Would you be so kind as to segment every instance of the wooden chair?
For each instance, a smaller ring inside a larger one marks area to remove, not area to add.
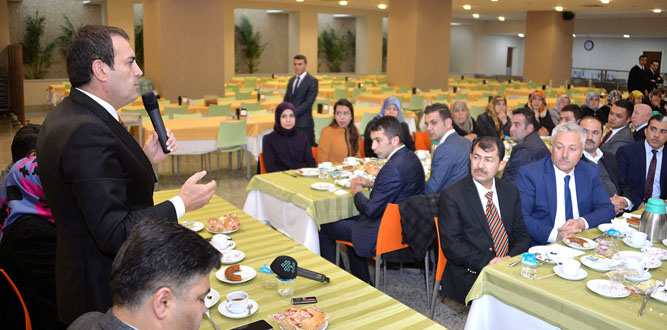
[[[434,217],[438,244],[438,256],[436,269],[434,279],[433,293],[430,305],[429,318],[433,318],[435,306],[435,302],[438,294],[438,288],[440,284],[447,261],[442,249],[442,241],[441,243],[439,232],[438,217]]]

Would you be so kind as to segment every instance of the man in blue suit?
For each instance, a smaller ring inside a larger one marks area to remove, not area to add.
[[[524,220],[531,239],[531,246],[555,242],[587,229],[608,221],[615,217],[614,208],[602,185],[598,169],[594,166],[585,162],[580,162],[587,134],[579,125],[569,123],[556,126],[552,132],[552,155],[527,165],[520,169],[515,183],[520,193]]]
[[[503,173],[502,179],[509,182],[516,183],[515,178],[518,172],[521,167],[544,157],[549,154],[549,150],[541,139],[538,133],[539,128],[539,124],[535,117],[534,111],[524,108],[520,108],[512,112],[510,133],[512,140],[517,143],[512,149],[509,159]]]
[[[638,142],[621,147],[617,153],[618,168],[621,174],[630,188],[633,199],[633,203],[636,207],[641,208],[643,203],[649,198],[656,197],[663,199],[667,199],[667,157],[664,157],[664,145],[667,140],[667,116],[661,115],[656,115],[651,118],[645,131],[646,139]]]
[[[295,114],[296,116],[296,129],[303,132],[308,138],[311,146],[318,146],[315,142],[314,127],[314,122],[312,116],[312,107],[318,93],[318,80],[307,72],[307,58],[303,55],[296,55],[293,60],[295,76],[291,78],[287,84],[283,101],[292,103],[296,108]]]
[[[429,136],[432,141],[440,141],[434,152],[431,165],[431,173],[429,179],[426,183],[424,191],[425,194],[439,194],[443,189],[468,175],[469,171],[469,155],[471,148],[471,142],[467,139],[457,134],[452,125],[452,116],[447,105],[436,103],[425,108],[424,115],[424,119]]]
[[[370,277],[365,257],[374,257],[378,231],[382,217],[388,203],[397,203],[411,196],[423,193],[425,180],[423,168],[417,156],[403,145],[400,141],[402,130],[401,123],[395,118],[388,115],[379,119],[370,127],[373,151],[381,158],[386,158],[387,162],[382,168],[373,182],[360,177],[352,178],[350,186],[350,192],[354,197],[354,204],[361,215],[348,219],[322,225],[319,235],[321,255],[331,262],[335,262],[335,240],[351,241],[355,247],[347,250],[352,274],[364,281],[370,283]],[[361,192],[364,187],[373,188],[368,198]]]

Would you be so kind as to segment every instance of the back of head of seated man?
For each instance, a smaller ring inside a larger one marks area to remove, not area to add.
[[[219,252],[197,234],[178,224],[166,221],[148,219],[136,225],[114,259],[111,275],[111,286],[114,305],[104,314],[97,312],[90,312],[81,316],[71,325],[70,329],[141,329],[198,329],[205,309],[204,300],[210,289],[209,273],[220,266]]]

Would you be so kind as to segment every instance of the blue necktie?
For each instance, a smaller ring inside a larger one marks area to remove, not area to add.
[[[573,218],[573,208],[571,194],[569,186],[570,179],[570,175],[566,175],[564,179],[565,179],[564,193],[565,203],[565,221],[566,221]]]

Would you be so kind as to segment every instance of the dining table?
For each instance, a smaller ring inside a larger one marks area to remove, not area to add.
[[[266,225],[219,197],[214,195],[206,206],[194,211],[187,212],[178,222],[195,222],[205,226],[208,219],[234,213],[239,219],[241,225],[237,231],[227,234],[235,244],[234,250],[241,251],[245,256],[234,264],[250,267],[257,273],[262,266],[268,265],[279,256],[289,256],[295,259],[300,267],[326,275],[330,279],[330,283],[323,283],[300,277],[294,280],[294,293],[290,296],[281,296],[275,288],[265,288],[257,275],[244,282],[234,283],[223,282],[216,277],[217,270],[211,271],[210,278],[211,298],[204,301],[208,304],[212,321],[222,329],[230,329],[264,319],[276,329],[280,327],[269,315],[281,313],[292,307],[291,298],[316,296],[317,300],[316,306],[329,316],[327,329],[361,329],[382,328],[409,329],[444,329],[443,327],[419,313],[355,277]],[[242,314],[236,315],[226,311],[225,302],[227,294],[236,291],[244,291],[252,301],[251,315]],[[178,190],[155,191],[154,200],[157,204],[178,194]],[[204,317],[201,322],[200,329],[213,329],[211,323]],[[199,232],[201,236],[208,239],[215,235],[202,228]],[[220,296],[219,301],[215,301],[215,292]],[[221,309],[233,318],[222,315]],[[313,305],[299,305],[305,308]],[[221,270],[229,265],[223,264]]]
[[[522,258],[520,254],[505,261],[483,268],[467,297],[466,302],[472,302],[466,325],[468,330],[509,328],[524,329],[663,329],[667,326],[667,301],[663,302],[650,297],[642,316],[637,315],[644,299],[644,294],[632,293],[623,298],[608,298],[595,293],[587,287],[588,281],[609,278],[602,272],[594,270],[582,264],[580,268],[587,272],[587,276],[580,280],[569,280],[556,276],[548,276],[554,273],[554,265],[545,263],[537,267],[536,279],[528,279],[521,276],[522,264],[512,267],[508,266]],[[662,261],[662,266],[649,271],[653,279],[663,282],[667,277],[666,261]],[[592,228],[576,235],[590,239],[598,237],[604,233],[599,228]],[[620,251],[640,251],[620,241],[618,247]],[[595,249],[590,249],[574,259],[580,260],[594,253]],[[653,242],[654,247],[667,248],[660,242]],[[551,244],[566,247],[563,241]],[[626,286],[631,282],[625,282]]]

